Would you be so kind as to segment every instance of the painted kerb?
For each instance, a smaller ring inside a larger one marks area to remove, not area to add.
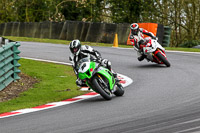
[[[8,42],[6,43],[0,47],[0,91],[2,90],[12,82],[15,81],[21,78],[18,75],[21,71],[18,69],[20,65],[18,62],[18,60],[21,58],[17,55],[21,52],[18,49],[18,48],[20,45],[20,43],[18,42]]]

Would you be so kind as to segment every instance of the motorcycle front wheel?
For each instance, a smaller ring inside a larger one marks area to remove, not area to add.
[[[170,67],[170,64],[166,58],[159,52],[158,52],[156,56],[168,67]]]
[[[112,98],[112,94],[109,89],[107,85],[106,87],[105,85],[107,82],[103,80],[107,80],[104,78],[104,79],[96,75],[95,75],[92,81],[92,85],[97,92],[106,100],[111,100]]]

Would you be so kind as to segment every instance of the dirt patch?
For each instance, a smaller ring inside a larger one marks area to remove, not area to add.
[[[22,73],[19,74],[20,78],[20,79],[15,82],[13,82],[4,89],[1,91],[0,92],[0,102],[2,102],[10,100],[19,96],[19,94],[27,90],[32,87],[33,87],[34,84],[38,82],[37,79],[31,77]]]

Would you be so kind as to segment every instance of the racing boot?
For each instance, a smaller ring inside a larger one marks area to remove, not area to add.
[[[138,56],[138,61],[140,61],[144,60],[145,56],[146,57],[143,53],[139,58]]]
[[[111,73],[112,73],[114,78],[117,78],[117,73],[115,73],[111,68],[109,69]]]
[[[112,73],[115,79],[116,77],[117,79],[117,73],[113,72]]]
[[[87,87],[86,82],[78,78],[76,81],[76,85],[81,88],[82,87]]]
[[[113,75],[114,79],[115,77],[116,83],[118,83],[122,80],[118,79],[117,75],[118,74],[113,71],[111,71]]]

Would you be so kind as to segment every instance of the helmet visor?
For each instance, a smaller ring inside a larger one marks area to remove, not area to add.
[[[78,48],[74,48],[73,51],[75,54],[78,50]]]
[[[132,30],[132,34],[137,35],[138,33],[138,29],[134,30]]]

